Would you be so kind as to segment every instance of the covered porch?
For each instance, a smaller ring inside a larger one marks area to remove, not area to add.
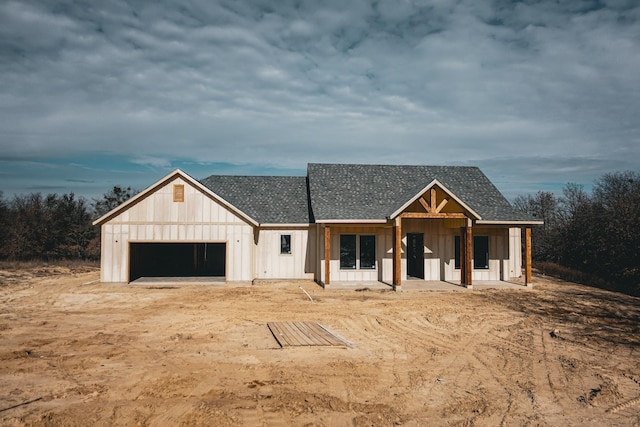
[[[517,221],[484,221],[475,211],[465,204],[436,180],[383,220],[365,222],[350,220],[348,224],[324,220],[319,229],[319,252],[322,260],[319,266],[319,281],[324,287],[353,289],[378,282],[387,283],[395,290],[408,289],[429,289],[456,290],[462,288],[471,289],[474,285],[482,289],[490,287],[505,288],[522,286],[511,282],[512,278],[521,278],[521,262],[525,265],[524,278],[525,286],[531,286],[531,224]],[[363,263],[358,262],[358,248],[362,249],[363,243],[356,247],[356,238],[361,235],[371,235],[373,244],[382,246],[376,252],[376,261],[367,263],[368,270],[362,269]],[[342,245],[342,237],[350,232],[352,241],[351,248]],[[352,253],[351,263],[342,262],[345,253]],[[524,257],[521,253],[521,234],[524,234]]]

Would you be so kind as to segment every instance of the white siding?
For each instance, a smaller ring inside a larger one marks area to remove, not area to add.
[[[460,229],[453,229],[445,228],[443,220],[421,220],[409,219],[402,222],[403,243],[401,247],[406,248],[407,240],[406,233],[424,233],[424,279],[429,280],[438,281],[447,279],[446,271],[449,265],[453,266],[453,249],[454,245],[453,240],[454,233]],[[406,254],[403,248],[402,269],[402,278],[406,280],[407,275]]]
[[[331,225],[331,254],[330,266],[331,282],[340,281],[367,281],[374,280],[392,283],[393,279],[393,228],[386,226],[345,226]],[[405,219],[402,223],[402,243],[401,274],[404,281],[407,277],[406,249],[407,233],[424,233],[424,268],[425,280],[439,280],[460,281],[460,269],[455,269],[454,246],[454,236],[460,234],[460,228],[447,228],[445,222],[440,220]],[[515,254],[519,254],[519,229],[473,227],[473,234],[489,236],[489,269],[476,269],[473,273],[473,280],[507,280],[514,275],[510,271],[517,267],[518,261]],[[341,270],[339,259],[340,234],[376,234],[376,270]],[[324,227],[317,227],[317,280],[325,283],[324,270]],[[518,239],[510,235],[518,233]],[[512,248],[517,242],[517,249]]]
[[[472,232],[474,236],[489,236],[489,269],[474,269],[472,275],[472,280],[489,281],[508,280],[505,274],[505,269],[507,269],[509,264],[509,239],[508,230],[503,228],[486,228],[474,227]],[[450,239],[450,248],[447,255],[448,260],[445,271],[445,280],[460,281],[460,269],[455,269],[454,246],[454,235],[459,235],[459,230],[453,230]]]
[[[260,229],[257,248],[257,258],[256,277],[263,279],[313,279],[315,268],[316,240],[315,238],[316,230],[313,226],[311,233],[309,226],[301,229],[295,228],[271,229]],[[284,234],[291,235],[291,254],[280,254],[280,236]]]
[[[324,283],[324,227],[319,225],[277,228],[273,227],[257,230],[237,212],[221,203],[177,175],[142,197],[125,210],[102,225],[101,281],[106,282],[127,282],[129,278],[129,247],[132,242],[211,242],[226,243],[226,280],[231,281],[249,281],[255,278],[270,279],[315,279]],[[389,225],[331,225],[330,281],[379,281],[393,283],[393,228]],[[460,228],[447,228],[448,221],[434,219],[404,219],[402,223],[402,244],[401,277],[406,280],[406,233],[424,233],[424,264],[425,280],[460,280],[460,271],[454,268],[454,236],[460,233]],[[521,228],[474,227],[474,235],[489,235],[489,269],[473,271],[473,280],[507,280],[521,275]],[[376,235],[376,269],[340,269],[340,234]],[[291,234],[292,254],[280,254],[280,234]],[[184,202],[173,202],[173,184],[184,184]]]
[[[522,273],[522,251],[521,228],[509,228],[509,255],[508,272],[509,278],[517,278],[521,277]]]
[[[253,226],[244,221],[240,216],[179,177],[177,177],[157,189],[102,225],[102,240],[101,281],[106,282],[127,282],[129,271],[129,244],[133,242],[223,242],[227,244],[227,254],[226,277],[227,281],[248,281],[254,279],[253,272]],[[173,202],[173,184],[184,184],[184,202]]]
[[[356,226],[331,226],[330,255],[330,266],[331,282],[340,281],[383,281],[391,283],[392,279],[393,245],[392,244],[392,232],[391,228],[367,226],[360,227]],[[340,234],[372,235],[376,235],[376,269],[340,269]],[[319,228],[319,240],[321,240],[321,250],[318,258],[321,258],[320,275],[324,282],[324,228]]]

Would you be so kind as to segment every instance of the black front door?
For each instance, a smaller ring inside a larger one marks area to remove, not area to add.
[[[407,274],[408,278],[413,278],[424,279],[424,237],[423,233],[407,233]]]

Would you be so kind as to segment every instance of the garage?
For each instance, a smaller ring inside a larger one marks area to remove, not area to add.
[[[191,243],[130,243],[129,281],[131,282],[142,277],[219,277],[224,278],[226,274],[226,243],[210,243],[195,242]]]

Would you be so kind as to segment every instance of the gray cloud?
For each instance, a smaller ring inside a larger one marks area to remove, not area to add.
[[[101,155],[115,154],[128,157],[134,164],[169,169],[175,159],[300,169],[309,161],[452,164],[474,162],[506,182],[545,183],[537,167],[552,165],[558,179],[572,176],[589,181],[607,171],[625,168],[638,169],[640,156],[640,95],[637,73],[640,68],[640,7],[633,1],[512,2],[506,1],[433,2],[388,0],[339,2],[287,1],[88,2],[9,1],[0,5],[0,158],[40,159],[52,156]]]

